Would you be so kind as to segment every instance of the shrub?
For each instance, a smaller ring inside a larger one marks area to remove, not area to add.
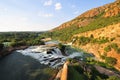
[[[117,63],[117,59],[116,59],[112,57],[106,57],[105,60],[105,62],[109,64],[110,65],[115,65]]]
[[[106,80],[120,80],[120,78],[119,78],[116,76],[111,76]]]
[[[111,47],[109,46],[108,46],[103,49],[107,52],[111,51]]]
[[[120,53],[120,49],[116,43],[113,43],[104,48],[105,51],[107,52],[111,51],[112,47],[117,53]]]
[[[79,39],[80,43],[83,45],[84,45],[90,42],[92,40],[88,37],[81,36]]]
[[[112,46],[110,47],[117,51],[118,47],[119,46],[115,43],[113,43],[109,46]]]
[[[118,48],[117,51],[117,53],[120,53],[120,48]]]

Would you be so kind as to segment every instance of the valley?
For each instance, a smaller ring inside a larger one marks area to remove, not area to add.
[[[80,7],[82,2],[86,4],[84,1],[78,2],[80,1],[72,1],[67,2],[63,0],[64,4],[62,4],[62,1],[47,0],[46,1],[42,0],[43,1],[35,1],[26,6],[32,7],[32,8],[24,10],[23,11],[23,6],[17,5],[16,9],[18,9],[26,14],[27,12],[27,16],[25,17],[22,14],[18,17],[12,17],[16,20],[6,20],[2,22],[0,20],[0,26],[7,26],[5,32],[1,28],[2,32],[0,32],[0,80],[120,80],[120,0],[109,1],[111,2],[95,8],[86,6],[82,7],[85,12],[78,15],[82,9]],[[73,19],[63,23],[64,20],[74,18]],[[61,22],[60,26],[52,27]],[[8,9],[2,10],[0,5],[0,11],[6,11]],[[95,1],[97,6],[101,4]],[[18,19],[19,24],[15,23]],[[84,8],[90,9],[85,11]],[[108,1],[103,1],[104,4]],[[78,17],[73,18],[76,15]],[[12,21],[14,21],[14,25],[13,25]],[[12,25],[14,27],[8,27]],[[11,28],[15,28],[12,31]],[[38,5],[40,9],[42,10],[38,9]],[[8,13],[4,13],[4,15]],[[18,26],[23,25],[20,27]],[[73,12],[75,13],[70,13]],[[19,18],[20,17],[20,21]]]

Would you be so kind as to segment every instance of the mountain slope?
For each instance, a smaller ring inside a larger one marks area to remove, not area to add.
[[[120,39],[120,0],[116,0],[115,2],[108,4],[105,5],[97,8],[92,9],[84,13],[72,20],[63,24],[47,33],[45,35],[52,37],[54,39],[56,39],[66,43],[72,42],[70,41],[74,40],[73,45],[74,46],[78,48],[80,48],[87,52],[92,53],[96,56],[98,60],[105,62],[111,65],[116,67],[119,71],[120,69],[120,41],[119,43]],[[112,61],[113,59],[115,62],[116,63],[112,63]],[[110,59],[112,58],[112,60]],[[111,60],[108,60],[109,59]]]
[[[67,41],[71,40],[71,37],[72,35],[84,32],[93,30],[107,26],[112,24],[116,24],[116,23],[120,22],[120,0],[118,0],[114,2],[109,4],[104,5],[104,6],[92,9],[82,14],[74,19],[63,24],[52,30],[51,31],[52,35],[55,39],[59,39],[63,41]],[[65,37],[64,39],[62,38]]]
[[[119,52],[120,48],[120,23],[112,25],[110,25],[106,27],[98,29],[92,31],[88,31],[83,33],[77,34],[73,36],[75,38],[76,37],[79,39],[75,39],[77,40],[72,44],[76,47],[81,48],[86,51],[90,53],[93,53],[98,59],[103,60],[102,57],[103,56],[112,57],[117,59],[117,64],[114,66],[118,69],[120,69],[120,50]],[[91,38],[91,40],[87,42],[84,41],[81,43],[80,44],[81,36],[84,36],[86,39],[89,38],[87,39]],[[112,47],[110,50],[108,46],[110,45],[113,45],[117,47]],[[92,39],[91,37],[92,34]]]
[[[115,16],[119,14],[120,12],[120,0],[118,0],[113,3],[107,4],[101,7],[95,8],[88,11],[84,13],[72,20],[61,25],[54,29],[55,30],[60,30],[64,28],[71,27],[69,26],[74,25],[78,27],[82,27],[87,25],[91,22],[95,20],[97,19],[95,18],[103,17],[103,18]]]

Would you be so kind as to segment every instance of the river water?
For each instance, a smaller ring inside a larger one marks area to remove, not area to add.
[[[58,68],[58,67],[63,65],[66,60],[66,59],[71,58],[77,57],[78,56],[82,56],[82,53],[78,52],[74,52],[74,53],[68,56],[63,56],[61,51],[56,47],[50,47],[42,45],[40,46],[32,46],[24,50],[17,50],[17,52],[19,52],[25,56],[29,56],[37,60],[37,62],[38,60],[40,64],[48,65],[50,67],[54,68]],[[50,50],[49,54],[48,52],[47,54],[47,50]]]
[[[35,59],[28,56],[25,56],[18,52],[13,52],[13,53],[0,60],[0,80],[48,80],[49,76],[42,73],[45,68],[49,68],[47,67],[49,66],[41,64]],[[47,77],[44,77],[45,76]]]
[[[82,54],[83,53],[76,52],[68,56],[63,56],[61,52],[58,48],[54,47],[38,46],[32,46],[24,50],[18,50],[9,55],[4,58],[0,60],[0,80],[48,80],[50,76],[48,74],[44,74],[44,70],[47,68],[55,68],[53,69],[60,67],[58,66],[62,66],[67,58],[74,58],[76,56],[81,56]],[[46,50],[50,49],[51,49],[51,53],[48,54],[46,51]]]

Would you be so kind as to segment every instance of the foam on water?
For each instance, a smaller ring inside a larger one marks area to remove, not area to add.
[[[43,52],[39,52],[43,50],[40,50],[40,46],[39,46],[32,46],[24,50],[17,50],[17,52],[19,52],[24,55],[27,56],[29,56],[37,60],[42,64],[48,65],[54,68],[59,67],[57,66],[63,65],[67,58],[73,58],[78,56],[82,56],[84,54],[82,53],[76,52],[68,56],[63,56],[61,52],[58,48],[53,48],[53,50],[51,52],[53,53],[49,54]],[[39,47],[39,49],[37,48]]]

